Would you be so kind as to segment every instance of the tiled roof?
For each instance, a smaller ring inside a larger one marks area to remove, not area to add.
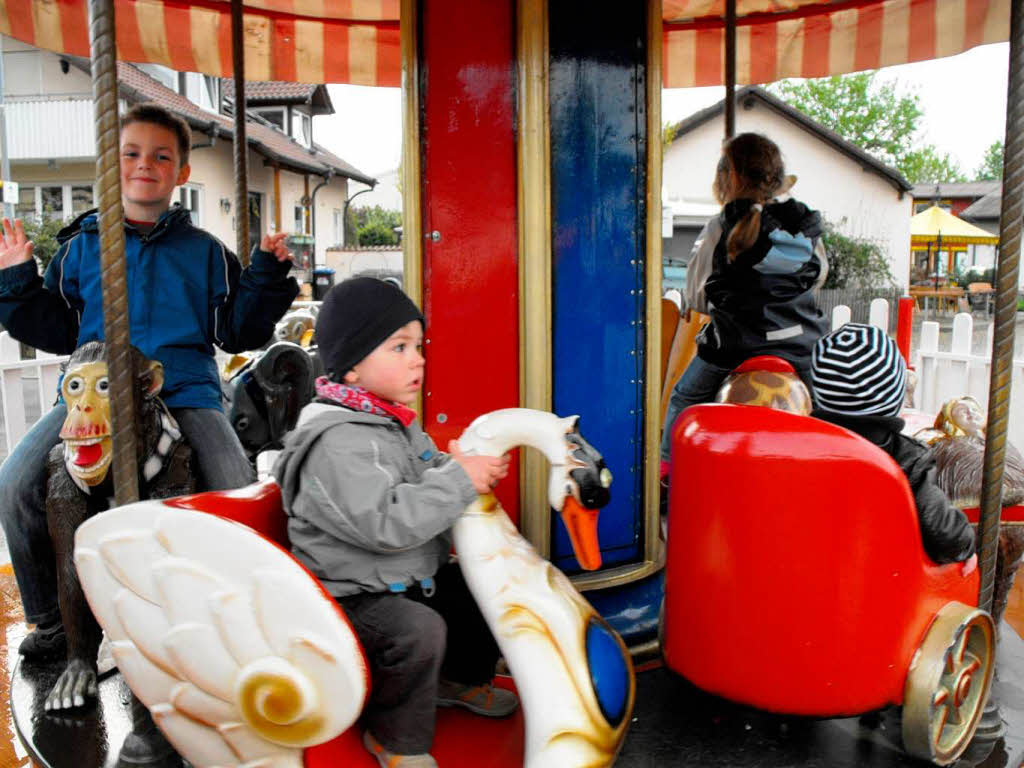
[[[869,153],[757,85],[748,85],[736,91],[735,98],[737,105],[743,104],[747,99],[758,99],[767,107],[792,121],[818,137],[838,151],[877,173],[902,192],[910,190],[911,186],[900,172],[882,162]],[[695,129],[720,114],[724,113],[725,99],[717,103],[693,114],[675,125],[673,143],[686,133]]]
[[[923,183],[914,185],[911,193],[914,199],[955,198],[971,198],[978,199],[1001,187],[999,181],[976,181],[976,182],[954,183]]]
[[[307,149],[278,130],[262,123],[248,120],[246,130],[248,143],[257,151],[286,168],[302,173],[311,173],[324,176],[330,173],[373,185],[376,181],[333,154],[318,147]],[[230,117],[205,111],[182,95],[175,92],[133,65],[118,61],[118,78],[123,94],[135,102],[152,101],[180,115],[195,129],[216,134],[230,140],[233,134],[233,121]]]
[[[971,219],[976,221],[983,220],[994,220],[999,219],[1001,208],[1001,198],[1002,192],[1001,187],[997,187],[996,189],[977,200],[961,212],[962,218]]]
[[[246,81],[245,86],[246,105],[287,104],[309,104],[316,115],[333,114],[334,110],[326,86],[282,81]],[[221,78],[222,91],[226,98],[234,101],[234,78]]]

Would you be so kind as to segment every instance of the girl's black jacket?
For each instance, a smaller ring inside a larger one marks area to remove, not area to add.
[[[698,353],[705,362],[732,369],[753,355],[776,354],[800,369],[807,369],[812,348],[827,329],[826,321],[818,308],[812,290],[822,270],[822,261],[818,254],[818,241],[823,231],[820,214],[794,199],[767,203],[762,210],[760,233],[754,244],[729,264],[726,243],[732,230],[754,203],[748,198],[727,203],[723,210],[723,232],[715,248],[711,273],[704,286],[712,320],[698,338]]]

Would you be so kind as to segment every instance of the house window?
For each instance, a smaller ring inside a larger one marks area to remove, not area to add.
[[[28,185],[20,184],[19,189],[19,199],[15,206],[15,215],[20,218],[41,217],[68,220],[94,207],[94,193],[92,184],[38,185]]]
[[[198,227],[202,226],[201,208],[202,200],[202,188],[189,184],[181,187],[179,191],[179,201],[184,208],[189,212],[191,221],[194,226]]]
[[[273,108],[264,108],[251,110],[256,114],[263,118],[283,132],[286,130],[285,123],[286,112],[284,107],[277,107]]]
[[[218,112],[220,99],[219,82],[217,78],[193,72],[183,73],[184,85],[184,94],[191,102],[208,111]]]
[[[333,243],[339,245],[343,244],[342,213],[342,209],[333,209],[332,214]]]
[[[311,147],[312,143],[311,138],[311,117],[307,114],[294,110],[292,111],[292,123],[291,128],[292,132],[292,136],[297,142],[306,147]]]
[[[916,200],[914,204],[914,212],[919,213],[935,205],[942,209],[949,211],[952,209],[952,201],[949,199],[927,199],[925,200]]]
[[[298,234],[308,234],[306,224],[306,208],[301,205],[296,205],[294,208],[294,227],[293,231]]]
[[[15,214],[16,218],[27,219],[37,216],[36,201],[36,188],[23,185],[19,185],[19,199],[15,206]]]
[[[45,186],[39,187],[40,203],[39,212],[44,216],[48,218],[63,218],[64,211],[63,198],[63,188],[60,186]]]
[[[94,197],[92,185],[72,185],[70,189],[72,217],[75,217],[94,207]]]

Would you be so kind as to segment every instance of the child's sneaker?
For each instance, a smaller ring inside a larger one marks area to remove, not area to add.
[[[376,738],[367,730],[363,736],[363,745],[371,754],[375,756],[382,768],[438,768],[437,763],[431,755],[426,753],[411,755],[404,755],[391,752],[378,742]]]
[[[473,686],[441,679],[438,690],[438,707],[459,706],[481,715],[491,717],[505,717],[514,712],[518,705],[518,700],[515,694],[511,691],[488,684]]]

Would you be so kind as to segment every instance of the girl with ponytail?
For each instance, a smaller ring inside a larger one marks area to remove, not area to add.
[[[786,175],[778,146],[760,134],[743,133],[725,143],[712,188],[723,210],[708,223],[698,238],[689,265],[686,292],[687,308],[709,314],[711,320],[697,339],[697,354],[674,388],[667,411],[661,447],[663,468],[670,456],[672,426],[681,412],[691,405],[711,401],[730,371],[752,356],[769,354],[779,356],[791,363],[812,392],[809,372],[811,349],[828,328],[812,292],[827,276],[827,264],[820,237],[823,231],[820,214],[787,195],[797,178]]]

